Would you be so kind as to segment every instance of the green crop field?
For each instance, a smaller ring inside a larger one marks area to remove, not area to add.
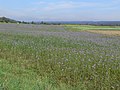
[[[77,31],[86,30],[120,30],[120,26],[102,26],[88,25],[66,25],[66,28],[68,28],[73,31]]]
[[[18,24],[20,25],[14,24],[0,24],[0,90],[120,90],[120,36],[116,36],[100,34],[88,32],[85,30],[98,29],[111,30],[111,28],[115,30],[119,30],[119,27],[105,26],[82,26],[64,25],[66,26],[60,25],[30,25]],[[77,31],[80,27],[81,32]]]

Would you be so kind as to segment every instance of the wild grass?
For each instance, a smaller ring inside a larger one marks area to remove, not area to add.
[[[82,37],[83,33],[80,37],[75,38],[72,36],[67,37],[65,36],[62,37],[58,35],[59,36],[53,35],[37,35],[37,36],[29,34],[25,35],[26,34],[20,34],[1,32],[0,35],[0,89],[7,90],[119,90],[120,88],[120,49],[119,44],[120,38],[118,37],[107,37],[98,36],[98,40],[94,38],[96,34],[93,34],[89,33],[89,36]],[[102,42],[103,44],[100,43]]]

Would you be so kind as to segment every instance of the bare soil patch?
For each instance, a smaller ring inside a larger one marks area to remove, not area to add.
[[[108,35],[115,35],[120,36],[120,31],[110,31],[106,30],[108,31],[96,30],[88,30],[88,32],[96,33]]]

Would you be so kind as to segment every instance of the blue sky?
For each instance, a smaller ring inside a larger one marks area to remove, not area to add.
[[[32,20],[36,21],[51,20],[57,20],[62,21],[60,20],[67,21],[65,20],[70,21],[97,21],[95,20],[104,21],[111,21],[109,20],[116,21],[116,20],[119,21],[120,19],[120,0],[0,0],[0,16],[4,16],[19,20],[32,21]]]

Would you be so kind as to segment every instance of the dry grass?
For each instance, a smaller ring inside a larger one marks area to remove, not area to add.
[[[120,31],[110,31],[106,30],[108,31],[96,30],[88,30],[88,32],[97,33],[108,35],[115,35],[120,36]]]

